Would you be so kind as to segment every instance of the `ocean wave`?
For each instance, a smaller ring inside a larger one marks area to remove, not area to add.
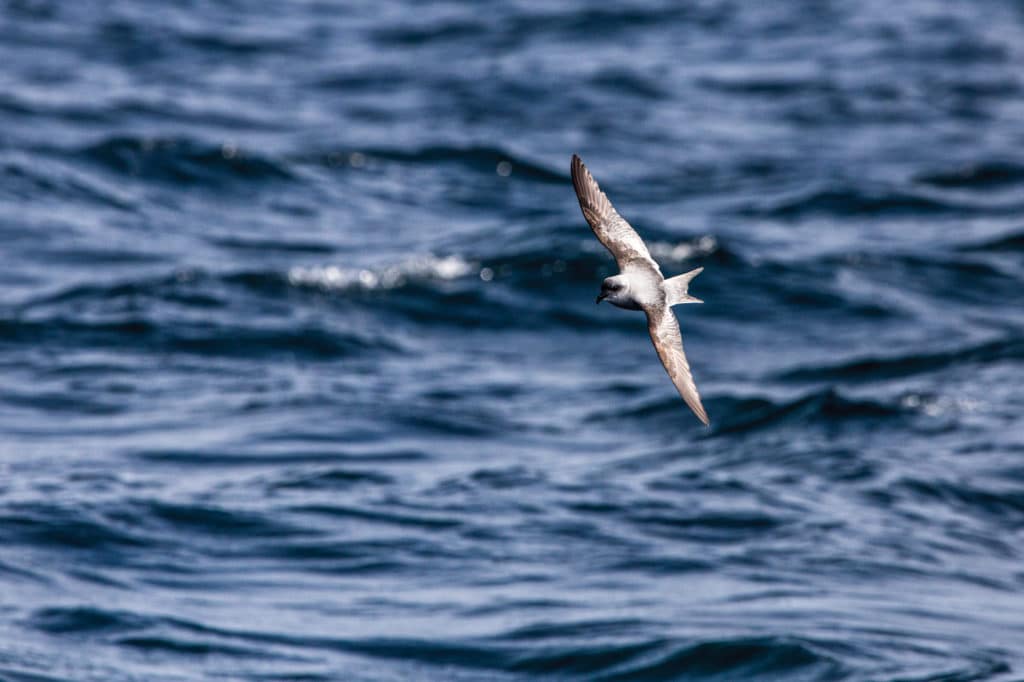
[[[271,492],[297,491],[346,490],[356,487],[367,486],[384,486],[393,484],[396,479],[380,471],[333,467],[290,472],[285,471],[273,479],[266,482],[266,489]]]
[[[32,627],[42,632],[53,635],[64,634],[87,634],[137,630],[154,624],[153,619],[130,611],[104,609],[97,607],[80,605],[76,606],[48,607],[39,609],[32,613],[29,622]]]
[[[0,537],[7,546],[24,546],[47,547],[101,553],[108,557],[117,557],[130,548],[155,547],[156,541],[146,535],[94,512],[87,512],[81,509],[41,503],[7,504],[0,509]]]
[[[788,69],[776,73],[750,74],[713,75],[700,78],[699,83],[701,87],[726,93],[762,97],[783,98],[810,94],[823,95],[835,95],[841,91],[838,85],[817,74],[792,75]]]
[[[1024,164],[1005,161],[990,160],[973,163],[966,163],[954,169],[922,173],[916,176],[916,182],[943,188],[972,189],[984,189],[1001,188],[1024,183]]]
[[[860,421],[877,425],[881,419],[898,417],[903,411],[900,406],[874,400],[848,398],[832,387],[785,401],[775,401],[758,398],[750,398],[738,401],[731,405],[727,401],[723,411],[723,418],[714,428],[713,434],[744,432],[776,425],[784,422],[805,423],[809,421],[817,421],[830,424],[839,422]]]
[[[124,512],[144,524],[148,522],[160,526],[162,536],[169,532],[199,540],[204,536],[218,538],[237,537],[249,539],[280,538],[302,535],[310,531],[285,523],[281,518],[256,511],[241,510],[192,502],[178,503],[156,500],[134,500],[129,503],[131,509]]]
[[[549,183],[565,184],[568,180],[568,168],[564,173],[553,170],[536,161],[501,147],[436,145],[410,149],[374,146],[336,150],[311,152],[297,157],[303,161],[317,163],[329,167],[349,166],[355,168],[371,167],[381,161],[423,166],[435,170],[449,164],[455,164],[477,172],[506,177],[524,178]]]
[[[982,481],[952,480],[939,478],[927,479],[919,477],[908,477],[892,482],[886,488],[886,494],[898,499],[913,500],[919,504],[936,505],[944,509],[954,509],[960,513],[973,516],[990,517],[1001,523],[1019,524],[1024,522],[1024,491],[999,485],[986,489]]]
[[[569,260],[553,258],[551,253],[527,252],[504,257],[474,262],[457,255],[439,257],[430,255],[414,257],[395,264],[369,268],[347,268],[340,266],[298,266],[287,272],[287,285],[298,289],[330,293],[356,305],[368,305],[377,316],[396,316],[406,323],[436,326],[486,326],[491,329],[542,328],[555,325],[579,328],[598,328],[610,323],[590,307],[568,305],[550,291],[570,286],[587,285],[587,294],[581,294],[579,301],[593,300],[591,290],[599,287],[602,259],[596,254],[583,254]],[[275,286],[276,275],[253,273],[244,277],[252,287]],[[625,318],[615,318],[611,325],[625,324]]]
[[[260,659],[274,656],[256,642],[248,646],[241,645],[236,638],[233,642],[212,629],[170,617],[157,616],[122,610],[114,610],[85,605],[79,606],[42,608],[31,614],[27,624],[37,630],[52,636],[72,637],[143,650],[149,653],[165,653],[185,656],[212,655]]]
[[[331,291],[342,291],[356,289],[368,291],[401,287],[410,281],[437,280],[443,281],[457,279],[475,272],[485,282],[493,278],[493,269],[481,268],[457,255],[440,257],[428,254],[410,258],[398,264],[375,268],[347,268],[335,265],[321,266],[296,266],[287,273],[288,282],[293,286],[315,288]]]
[[[283,161],[273,160],[231,142],[225,142],[218,145],[205,144],[186,138],[111,137],[79,150],[76,155],[83,160],[100,166],[114,174],[180,185],[202,184],[220,188],[235,182],[279,182],[293,179],[294,175]]]
[[[400,527],[439,530],[462,528],[466,523],[453,515],[438,516],[421,511],[415,514],[403,514],[398,511],[332,504],[303,504],[286,508],[288,513],[329,517],[339,519],[355,519],[373,524],[379,524]]]
[[[233,251],[267,253],[278,252],[301,254],[330,254],[337,250],[333,244],[319,241],[304,241],[282,238],[263,239],[247,237],[210,237],[206,240],[211,244],[224,249]]]
[[[244,467],[315,465],[328,465],[346,462],[365,465],[410,464],[434,459],[427,451],[413,449],[404,449],[366,450],[335,448],[311,449],[308,445],[304,447],[286,447],[238,450],[226,449],[153,449],[131,450],[127,455],[140,461],[182,467],[212,468],[229,466]]]
[[[200,640],[178,637],[154,635],[126,635],[112,639],[112,643],[119,646],[137,649],[150,655],[157,654],[171,654],[190,658],[198,656],[224,656],[254,658],[277,658],[261,647],[241,647],[236,645],[200,639]]]
[[[16,157],[8,159],[0,165],[0,176],[4,181],[0,190],[5,195],[16,200],[30,199],[42,193],[54,200],[60,199],[131,212],[137,208],[136,198],[123,190],[101,179],[83,172],[60,160],[43,162],[37,159],[29,163]]]
[[[920,351],[892,356],[873,356],[813,367],[800,367],[782,372],[776,378],[783,381],[842,381],[852,383],[873,382],[882,380],[906,377],[937,371],[953,365],[977,364],[986,365],[1007,360],[1014,361],[1024,359],[1024,338],[1009,336],[978,343],[968,346],[938,351]]]
[[[681,643],[659,638],[644,639],[635,635],[623,641],[599,641],[592,643],[556,640],[543,647],[522,648],[499,641],[456,641],[448,642],[419,639],[379,638],[337,641],[331,646],[375,658],[419,661],[435,669],[455,669],[509,671],[539,675],[569,676],[610,682],[621,680],[720,680],[726,678],[761,680],[788,679],[829,680],[844,676],[847,672],[821,645],[793,638],[773,637],[695,641]]]
[[[590,78],[590,83],[600,88],[604,88],[622,98],[636,97],[642,100],[660,100],[666,97],[667,91],[658,80],[642,72],[620,67],[603,69]]]
[[[740,215],[789,219],[801,218],[810,215],[832,215],[836,216],[865,215],[875,216],[890,215],[918,216],[923,215],[958,214],[971,211],[981,212],[992,211],[991,207],[967,204],[949,199],[906,190],[886,189],[873,190],[856,187],[825,187],[802,192],[792,196],[756,205],[750,205],[739,210]]]
[[[959,250],[969,252],[975,251],[980,252],[1019,252],[1024,251],[1024,229],[1018,229],[1007,234],[977,243],[971,243],[960,246]]]
[[[374,32],[373,39],[385,46],[396,47],[417,47],[436,42],[446,42],[478,39],[480,35],[486,33],[488,27],[486,23],[472,20],[449,20],[440,22],[420,23],[391,27]]]
[[[283,273],[268,271],[215,274],[199,270],[181,269],[170,274],[98,284],[78,284],[28,298],[0,317],[0,330],[8,342],[23,344],[40,343],[79,348],[96,347],[172,352],[225,357],[266,357],[284,355],[313,359],[349,358],[364,352],[399,352],[402,347],[379,329],[359,329],[343,325],[343,321],[297,322],[288,315],[234,315],[241,302],[236,293],[244,287],[275,298],[287,294],[290,285]]]
[[[786,519],[775,514],[746,510],[705,510],[697,513],[685,514],[675,509],[659,511],[634,510],[627,514],[626,520],[641,533],[660,540],[672,540],[714,544],[739,544],[775,531],[787,524]]]
[[[853,421],[876,423],[881,419],[898,416],[904,412],[904,405],[871,400],[848,398],[834,388],[829,387],[786,400],[757,397],[737,397],[706,392],[704,401],[714,418],[708,437],[744,432],[786,424],[831,423]],[[676,396],[666,396],[653,400],[644,400],[616,407],[615,416],[620,419],[658,419],[683,420],[687,409]],[[588,421],[604,421],[610,416],[602,411],[592,415]]]
[[[556,36],[556,40],[603,37],[610,39],[630,33],[640,32],[647,28],[666,25],[684,26],[722,26],[734,15],[733,9],[712,3],[693,3],[682,5],[627,5],[619,7],[585,6],[581,9],[568,6],[537,11],[531,8],[517,13],[507,30],[514,35],[541,36]]]
[[[757,680],[796,679],[809,680],[836,680],[844,677],[850,672],[834,658],[826,653],[821,645],[793,638],[781,637],[758,638],[699,642],[673,647],[640,663],[628,666],[621,670],[607,673],[596,678],[607,681],[688,679],[696,681],[730,679]]]
[[[226,325],[184,322],[180,320],[147,318],[136,315],[113,315],[104,320],[73,319],[63,313],[54,316],[32,319],[0,318],[0,331],[8,343],[44,344],[50,347],[93,348],[106,348],[124,351],[134,349],[147,352],[172,352],[211,356],[246,358],[281,356],[328,360],[354,356],[364,352],[400,351],[400,346],[384,338],[308,325],[297,326],[286,321],[274,326],[246,326],[235,323]]]

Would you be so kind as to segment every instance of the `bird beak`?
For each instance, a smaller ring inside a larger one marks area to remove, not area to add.
[[[607,296],[606,294],[602,293],[596,299],[596,304],[598,304],[606,298]]]

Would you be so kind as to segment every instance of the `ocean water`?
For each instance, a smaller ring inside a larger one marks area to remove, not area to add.
[[[1024,6],[1012,1],[511,3],[9,0],[0,4],[0,672],[2,682],[264,680],[841,680],[902,681],[1024,680]],[[707,304],[678,307],[687,353],[713,425],[704,429],[679,399],[654,355],[642,315],[593,304],[613,263],[584,223],[569,180],[569,156],[578,152],[670,276],[703,265],[690,290]]]

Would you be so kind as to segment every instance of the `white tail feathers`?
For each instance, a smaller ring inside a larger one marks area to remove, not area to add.
[[[690,281],[703,271],[703,267],[699,267],[686,273],[671,278],[665,279],[662,283],[663,292],[665,292],[667,305],[671,306],[679,304],[692,303],[704,303],[701,299],[688,295],[688,288]]]

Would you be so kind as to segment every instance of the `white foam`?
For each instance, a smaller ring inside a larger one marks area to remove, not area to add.
[[[981,406],[980,401],[970,397],[922,394],[918,393],[910,393],[903,396],[900,401],[904,408],[919,412],[931,417],[937,417],[953,413],[968,413],[978,411]]]
[[[288,274],[289,283],[295,286],[313,287],[329,290],[361,289],[366,290],[390,289],[402,286],[411,279],[430,280],[453,280],[467,275],[476,271],[475,266],[458,255],[442,257],[427,254],[410,258],[397,264],[378,268],[347,268],[335,265],[319,266],[298,266],[291,269]]]
[[[678,243],[664,242],[653,242],[649,244],[649,250],[654,258],[678,262],[709,255],[715,252],[718,248],[717,239],[711,235],[705,235],[693,240]]]

